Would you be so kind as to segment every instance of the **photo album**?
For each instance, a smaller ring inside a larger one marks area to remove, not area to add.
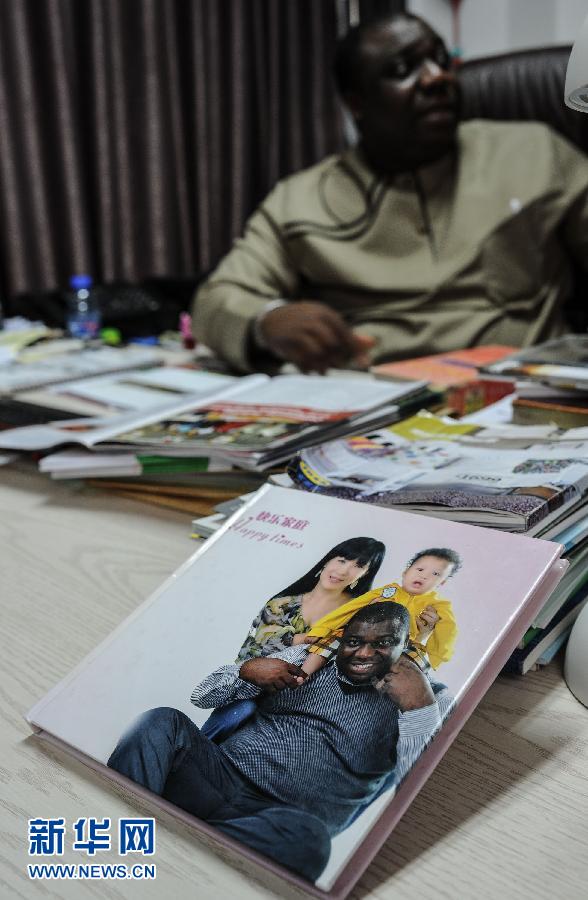
[[[39,738],[70,751],[90,766],[228,847],[316,897],[343,898],[351,890],[462,727],[565,572],[559,544],[275,486],[265,486],[99,646],[30,710],[26,718]]]

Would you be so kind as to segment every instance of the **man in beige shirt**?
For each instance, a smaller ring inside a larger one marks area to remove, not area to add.
[[[197,293],[193,310],[196,336],[240,371],[273,367],[286,360],[307,371],[415,356],[489,343],[527,345],[568,331],[562,308],[572,293],[572,258],[586,267],[588,259],[588,159],[541,123],[458,122],[459,93],[446,48],[438,35],[422,20],[404,13],[353,29],[339,46],[335,69],[340,92],[355,120],[360,137],[358,146],[278,183],[247,223],[245,233]]]

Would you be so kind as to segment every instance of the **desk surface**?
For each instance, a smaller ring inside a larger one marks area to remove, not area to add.
[[[97,644],[193,551],[187,516],[156,509],[99,492],[51,482],[34,473],[0,468],[0,542],[2,561],[2,753],[0,767],[2,823],[0,898],[139,898],[147,900],[213,898],[303,897],[260,869],[207,847],[191,830],[158,811],[156,882],[30,882],[27,877],[27,819],[64,816],[70,826],[77,818],[153,814],[154,810],[62,753],[48,748],[31,736],[22,714]],[[437,900],[441,898],[510,898],[521,900],[584,895],[588,881],[588,711],[572,698],[563,681],[560,661],[521,679],[501,675],[352,894],[354,900],[400,897]],[[62,862],[83,863],[86,858],[66,849]],[[98,862],[120,862],[116,854],[102,853]]]

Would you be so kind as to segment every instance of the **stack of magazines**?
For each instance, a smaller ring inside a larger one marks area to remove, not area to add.
[[[34,452],[73,444],[94,451],[116,451],[172,457],[203,457],[248,470],[262,471],[287,460],[299,449],[355,431],[368,429],[399,419],[428,400],[430,394],[423,382],[385,383],[361,376],[323,378],[303,375],[266,376],[252,375],[235,381],[215,393],[183,396],[151,410],[112,417],[107,420],[87,419],[66,421],[5,431],[0,437],[0,448]],[[62,478],[67,468],[62,466],[60,471]]]
[[[315,493],[524,534],[562,543],[570,568],[547,607],[539,612],[509,663],[512,670],[523,673],[550,660],[569,633],[588,596],[588,430],[580,429],[562,431],[550,426],[529,427],[509,425],[486,427],[439,418],[424,412],[401,423],[363,435],[352,436],[301,452],[289,467],[287,476],[279,481]]]
[[[484,368],[491,376],[504,375],[517,379],[517,395],[513,402],[513,421],[523,424],[552,422],[564,428],[588,426],[588,335],[583,334],[577,335],[571,334],[524,350],[518,351],[500,361],[488,365]]]

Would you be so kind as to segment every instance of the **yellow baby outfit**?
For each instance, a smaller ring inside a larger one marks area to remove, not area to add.
[[[435,669],[452,657],[458,630],[450,601],[440,598],[436,591],[415,595],[409,593],[397,583],[390,583],[372,590],[342,605],[316,622],[307,632],[308,636],[317,638],[321,642],[308,647],[310,652],[326,655],[324,647],[341,636],[341,629],[358,610],[371,603],[378,602],[394,601],[407,608],[410,616],[410,640],[427,655],[431,665]],[[427,605],[433,607],[440,617],[425,645],[419,643],[416,619]]]

